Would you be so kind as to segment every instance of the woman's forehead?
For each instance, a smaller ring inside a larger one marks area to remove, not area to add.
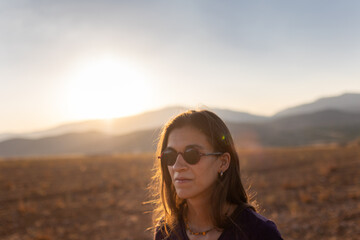
[[[211,148],[211,145],[208,140],[206,135],[196,128],[191,126],[185,126],[183,127],[174,129],[169,133],[167,147],[173,147],[185,148],[189,146],[190,145],[196,145],[200,147],[201,148]]]

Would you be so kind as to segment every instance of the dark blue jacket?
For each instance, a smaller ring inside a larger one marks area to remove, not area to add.
[[[257,213],[250,208],[244,208],[238,207],[233,213],[230,217],[229,221],[226,228],[223,231],[218,240],[283,240],[274,222]],[[163,231],[163,227],[158,228],[154,238],[156,240],[164,240],[162,239],[171,240],[189,240],[187,236],[184,222],[180,219],[179,224],[171,234],[170,236],[166,237],[166,235]]]

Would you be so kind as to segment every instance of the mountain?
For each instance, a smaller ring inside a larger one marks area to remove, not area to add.
[[[353,113],[335,110],[326,110],[317,112],[275,119],[261,124],[229,124],[230,131],[233,133],[237,146],[242,147],[264,146],[268,147],[301,146],[310,145],[335,143],[340,144],[345,144],[355,139],[360,137],[360,113]]]
[[[43,156],[56,155],[97,155],[102,154],[125,153],[148,152],[154,151],[155,149],[154,139],[156,139],[158,130],[147,130],[119,136],[114,136],[96,132],[76,133],[66,134],[58,136],[41,138],[42,139],[16,139],[6,140],[0,143],[0,156],[5,157]]]
[[[320,99],[312,103],[300,105],[277,113],[272,117],[266,117],[254,115],[248,113],[216,108],[209,109],[218,114],[228,125],[238,147],[267,146],[271,147],[294,146],[334,143],[344,144],[360,137],[360,94],[348,93],[339,96]],[[4,139],[0,143],[0,157],[70,154],[100,154],[142,152],[154,151],[157,139],[161,126],[175,115],[188,109],[184,107],[169,107],[132,116],[109,120],[92,120],[65,124],[48,130],[19,135],[8,133],[0,135]]]
[[[4,133],[0,135],[0,141],[16,138],[20,138],[35,139],[66,134],[69,133],[85,133],[93,131],[110,135],[121,135],[137,131],[159,128],[172,117],[189,108],[178,106],[174,106],[125,117],[108,120],[91,120],[69,123],[45,130],[41,131],[19,134]],[[207,108],[210,110],[218,114],[224,121],[238,123],[256,123],[265,122],[275,118],[280,118],[289,116],[315,112],[330,109],[351,112],[360,112],[360,94],[352,93],[347,93],[342,95],[333,97],[322,98],[314,102],[286,109],[277,113],[273,117],[268,117],[250,114],[245,112],[241,112],[217,108]]]
[[[22,136],[22,134],[6,133],[1,133],[0,136],[0,142],[3,140],[10,139]]]
[[[226,122],[233,136],[235,144],[240,148],[257,147],[268,147],[299,146],[309,145],[334,143],[345,144],[359,138],[360,134],[360,113],[352,113],[334,110],[325,110],[319,112],[287,117],[276,119],[270,121],[253,123],[242,123]],[[4,141],[0,143],[0,157],[7,157],[32,156],[39,156],[69,154],[78,154],[93,155],[119,153],[152,152],[155,150],[160,129],[156,128],[149,130],[137,131],[132,133],[117,136],[94,132],[64,134],[59,136],[49,137],[38,139],[13,139]]]
[[[109,120],[91,120],[65,124],[57,127],[46,130],[24,134],[4,134],[0,135],[0,141],[2,141],[13,138],[26,138],[30,139],[61,135],[69,133],[85,133],[93,131],[110,135],[120,135],[130,133],[136,131],[159,128],[163,125],[172,117],[188,109],[184,107],[168,107],[158,110],[145,112],[136,115]],[[215,108],[209,109],[212,110],[225,120],[236,122],[255,122],[264,121],[268,118],[266,117],[254,115],[247,113]]]
[[[331,109],[349,112],[360,112],[360,94],[354,93],[346,93],[339,96],[335,96],[331,97],[321,98],[313,102],[285,109],[277,113],[272,117],[277,118],[288,116],[308,113],[311,113],[324,110]]]

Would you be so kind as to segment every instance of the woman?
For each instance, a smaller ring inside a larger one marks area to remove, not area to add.
[[[230,132],[222,120],[215,114],[207,110],[197,111],[191,110],[177,116],[166,124],[160,137],[157,150],[156,173],[153,179],[153,183],[157,205],[154,211],[154,219],[156,226],[154,239],[217,239],[221,240],[232,239],[265,239],[274,240],[282,239],[274,223],[256,212],[254,207],[249,202],[248,197],[241,182],[239,161]]]

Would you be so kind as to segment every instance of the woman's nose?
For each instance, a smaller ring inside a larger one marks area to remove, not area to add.
[[[175,171],[179,171],[185,169],[186,169],[187,166],[182,154],[183,153],[178,153],[175,163],[173,166],[173,168]]]

